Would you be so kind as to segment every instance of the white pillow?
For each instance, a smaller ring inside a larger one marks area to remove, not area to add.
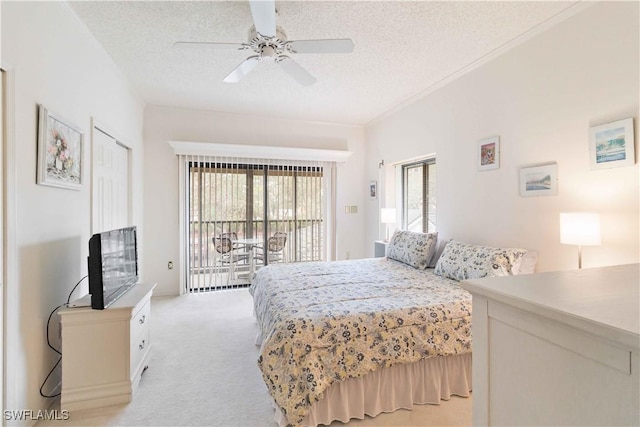
[[[446,245],[449,241],[450,240],[439,240],[438,243],[437,248],[428,266],[430,268],[434,268],[436,265],[438,260],[442,254]]]
[[[496,248],[462,243],[451,239],[446,245],[442,254],[437,262],[434,273],[455,280],[462,280],[494,276],[505,276],[514,274],[514,265],[521,261],[527,251],[523,249],[511,248]]]
[[[537,251],[528,250],[523,257],[516,262],[513,267],[513,274],[516,275],[529,274],[533,274],[537,263],[538,255]]]
[[[387,247],[386,254],[387,258],[393,259],[407,264],[419,269],[426,269],[435,252],[437,240],[437,233],[431,233],[427,234],[403,230],[398,230],[393,234]]]

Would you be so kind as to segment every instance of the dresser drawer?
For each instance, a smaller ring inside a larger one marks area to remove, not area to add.
[[[134,315],[130,325],[131,329],[131,336],[133,337],[137,335],[142,331],[148,328],[150,320],[150,303],[148,300]]]
[[[149,351],[151,343],[150,338],[149,328],[146,328],[143,332],[132,339],[131,346],[131,366],[130,370],[132,377],[139,370],[139,366]]]
[[[138,370],[140,364],[150,349],[150,304],[148,301],[134,316],[130,325],[131,349],[131,363],[130,368],[131,375],[134,375]]]

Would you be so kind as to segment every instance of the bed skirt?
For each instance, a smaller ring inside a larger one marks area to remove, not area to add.
[[[471,375],[472,357],[471,352],[459,355],[439,356],[430,358],[410,364],[399,364],[376,371],[359,378],[352,378],[333,384],[325,391],[323,399],[312,405],[310,413],[302,420],[301,426],[315,426],[321,424],[327,425],[336,420],[347,423],[351,418],[364,419],[365,415],[374,416],[395,411],[399,409],[410,409],[417,404],[439,404],[441,399],[449,400],[452,395],[468,397],[472,388]],[[289,424],[287,418],[274,403],[276,423],[283,427]]]

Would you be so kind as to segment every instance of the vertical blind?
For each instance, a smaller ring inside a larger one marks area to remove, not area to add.
[[[196,292],[248,285],[256,271],[272,262],[301,262],[327,259],[328,211],[327,197],[330,192],[331,165],[325,162],[277,160],[181,155],[180,159],[183,170],[183,203],[184,267],[183,274],[186,292]],[[228,242],[223,238],[230,238],[232,248],[222,247],[221,243]]]

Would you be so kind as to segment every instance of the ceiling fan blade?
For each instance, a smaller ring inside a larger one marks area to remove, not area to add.
[[[325,40],[299,40],[290,42],[289,46],[292,52],[301,54],[308,53],[351,53],[354,49],[354,42],[350,39],[327,39]]]
[[[250,5],[254,23],[257,32],[264,36],[273,37],[276,35],[276,15],[275,0],[250,0]]]
[[[238,49],[239,50],[244,48],[244,45],[240,43],[231,43],[209,42],[196,42],[178,41],[180,42],[175,42],[173,46],[177,48],[185,48],[190,49],[194,48],[198,49],[203,48]]]
[[[284,57],[279,63],[283,70],[287,73],[302,85],[307,86],[314,84],[318,80],[297,63],[288,57]]]
[[[258,56],[249,57],[238,66],[224,78],[224,82],[231,83],[235,83],[241,80],[245,76],[260,62]]]

